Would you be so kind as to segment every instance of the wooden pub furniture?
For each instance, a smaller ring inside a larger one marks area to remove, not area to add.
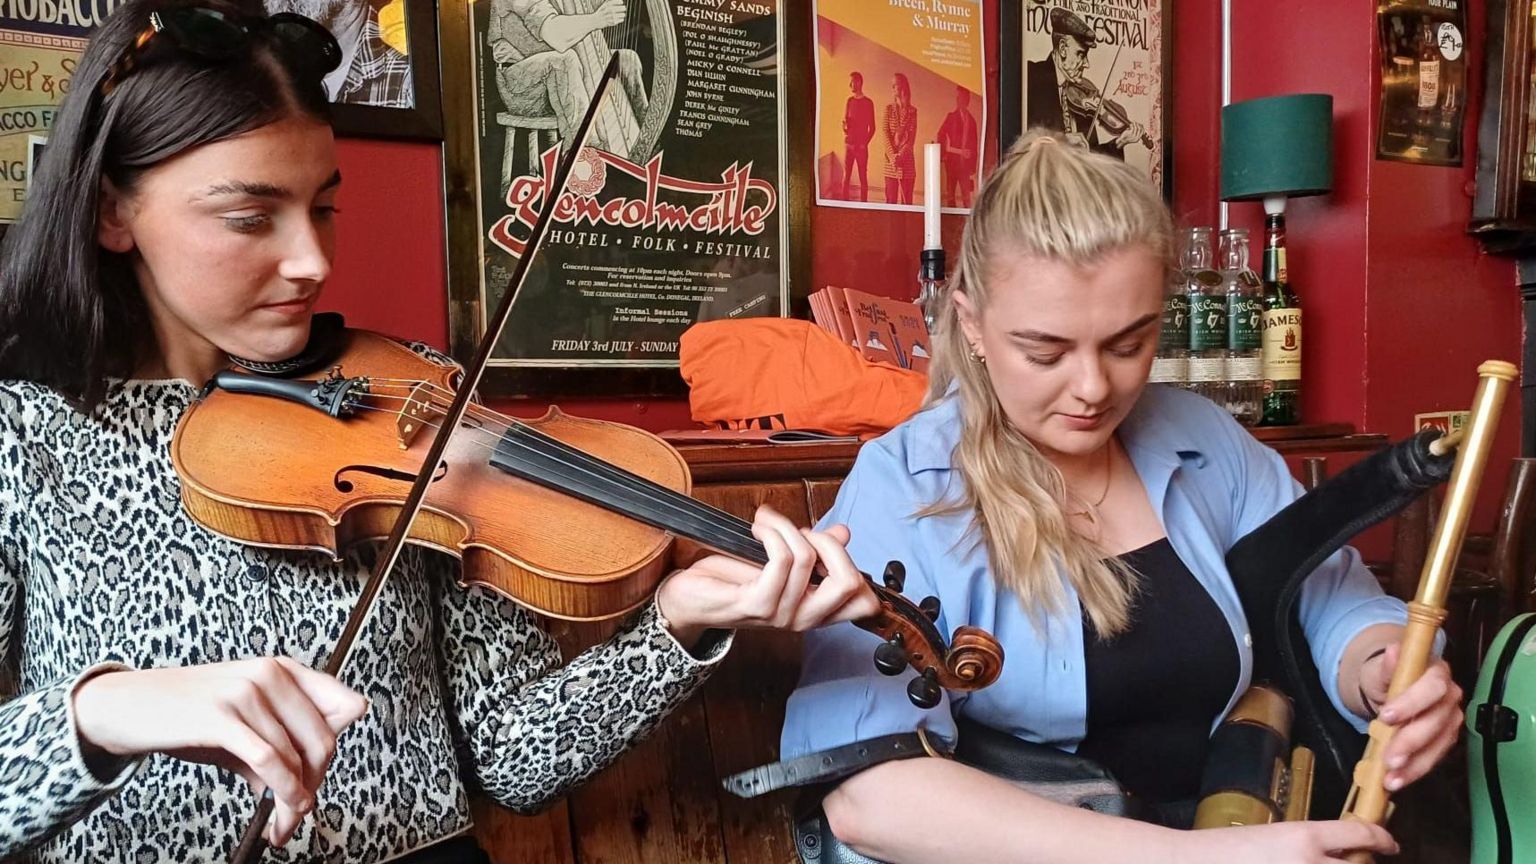
[[[483,799],[475,801],[476,835],[497,864],[531,862],[558,864],[793,864],[798,861],[789,826],[796,793],[787,791],[742,801],[721,788],[720,777],[776,760],[785,701],[795,686],[799,671],[799,637],[789,634],[744,631],[702,692],[661,725],[652,737],[544,814],[517,816]],[[859,444],[817,443],[788,445],[709,445],[680,447],[692,469],[695,497],[747,519],[764,502],[802,524],[811,524],[828,510],[856,455]],[[1256,436],[1283,454],[1299,477],[1310,458],[1312,475],[1321,477],[1324,458],[1334,471],[1387,443],[1384,435],[1355,435],[1347,424],[1255,430]],[[548,622],[568,656],[606,637],[615,626]]]

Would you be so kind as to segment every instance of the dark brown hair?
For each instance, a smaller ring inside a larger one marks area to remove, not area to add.
[[[223,61],[208,61],[182,50],[162,50],[123,78],[103,97],[100,82],[159,10],[188,5],[205,6],[234,16],[251,14],[243,7],[220,0],[128,0],[100,27],[84,51],[35,173],[23,213],[0,247],[0,378],[36,381],[61,392],[87,414],[101,401],[109,378],[128,378],[153,343],[148,311],[133,271],[133,252],[119,254],[101,248],[97,238],[102,178],[125,194],[131,194],[145,171],[188,150],[237,135],[291,116],[308,116],[328,123],[329,107],[320,78],[300,70],[264,38],[252,38],[248,51]]]

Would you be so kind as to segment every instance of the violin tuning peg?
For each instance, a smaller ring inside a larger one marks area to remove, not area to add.
[[[904,565],[899,561],[892,560],[886,566],[882,577],[885,587],[895,592],[899,593],[904,589],[905,573]]]
[[[941,601],[935,596],[930,595],[924,598],[919,604],[919,609],[927,616],[930,621],[936,621],[941,611]]]
[[[908,665],[906,654],[900,642],[899,636],[891,641],[883,642],[877,647],[874,653],[874,664],[881,673],[888,676],[893,676],[901,673]]]
[[[937,681],[937,675],[934,667],[928,667],[920,677],[916,677],[911,680],[906,688],[909,699],[915,706],[925,710],[930,709],[938,705],[941,697],[942,691]]]

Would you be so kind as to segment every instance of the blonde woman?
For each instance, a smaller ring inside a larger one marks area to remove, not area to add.
[[[999,636],[1007,655],[998,683],[925,712],[910,706],[903,677],[883,678],[869,668],[875,638],[842,624],[807,637],[803,679],[788,704],[783,759],[922,726],[953,740],[956,716],[1094,758],[1141,798],[1167,804],[1196,797],[1208,736],[1250,681],[1251,638],[1223,558],[1227,548],[1300,494],[1282,461],[1211,403],[1186,391],[1146,386],[1157,340],[1171,231],[1167,210],[1149,185],[1121,162],[1033,131],[1007,154],[979,193],[938,326],[926,409],[864,449],[824,524],[848,524],[852,557],[866,572],[880,572],[889,559],[905,563],[907,595],[941,599],[940,630],[976,624]],[[954,761],[919,759],[879,764],[844,781],[823,802],[832,832],[862,853],[887,862],[1283,862],[1332,860],[1343,849],[1395,850],[1385,829],[1357,823],[1319,821],[1188,833],[1056,804]],[[1410,689],[1383,706],[1398,636],[1404,606],[1383,595],[1352,549],[1344,549],[1309,577],[1298,608],[1326,689],[1338,709],[1363,724],[1375,712],[1400,727],[1390,749],[1388,785],[1397,788],[1422,776],[1450,748],[1458,729],[1460,693],[1439,661]]]

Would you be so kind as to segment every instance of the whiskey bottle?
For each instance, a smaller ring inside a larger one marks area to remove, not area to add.
[[[1223,406],[1226,400],[1227,304],[1220,274],[1214,269],[1211,242],[1212,228],[1196,227],[1189,230],[1186,260],[1187,268],[1186,292],[1190,318],[1188,362],[1190,389]]]
[[[1180,250],[1179,264],[1165,284],[1163,310],[1158,345],[1148,383],[1161,383],[1180,388],[1188,387],[1189,380],[1188,358],[1190,325],[1188,303],[1185,291],[1188,269],[1188,250],[1184,248]]]
[[[1226,373],[1226,408],[1231,415],[1245,426],[1255,425],[1261,420],[1263,382],[1261,340],[1262,319],[1264,310],[1262,281],[1249,267],[1249,233],[1247,228],[1230,228],[1221,232],[1219,262],[1227,302],[1228,322]]]
[[[1438,130],[1438,110],[1441,99],[1441,58],[1437,43],[1434,24],[1429,16],[1423,16],[1419,30],[1419,51],[1417,105],[1418,110],[1414,142],[1416,147],[1425,150],[1429,149]]]
[[[1302,312],[1299,299],[1288,280],[1285,239],[1284,214],[1271,212],[1266,217],[1266,241],[1263,258],[1264,309],[1262,330],[1263,398],[1262,425],[1290,425],[1300,422],[1300,395],[1302,380]]]

